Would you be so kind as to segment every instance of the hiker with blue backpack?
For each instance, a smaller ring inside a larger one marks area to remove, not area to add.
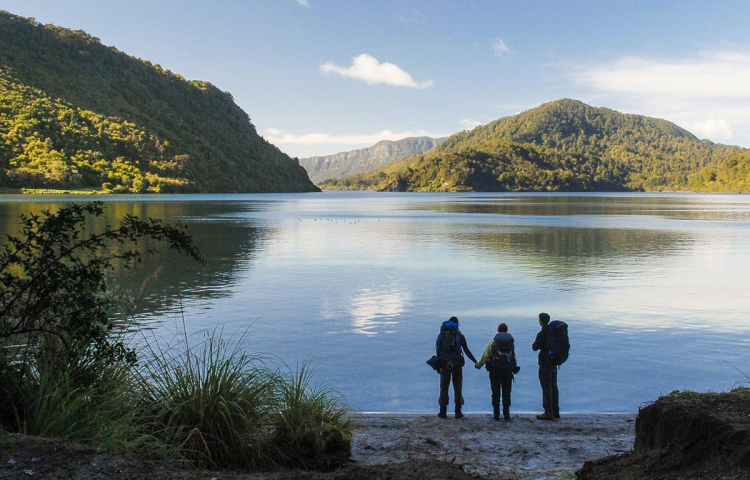
[[[463,400],[462,391],[462,369],[465,363],[463,352],[476,364],[476,360],[468,348],[464,335],[460,333],[458,320],[455,316],[442,323],[436,342],[437,371],[440,375],[439,418],[447,419],[447,407],[449,403],[448,389],[452,380],[454,392],[455,419],[463,418],[462,409]]]
[[[517,363],[513,337],[508,331],[506,323],[501,323],[497,328],[497,332],[494,337],[488,344],[475,368],[479,369],[484,366],[488,369],[492,395],[493,417],[496,421],[500,419],[500,400],[502,396],[503,417],[505,421],[510,421],[511,392],[514,375],[520,371]]]
[[[561,321],[551,321],[548,313],[539,313],[539,324],[542,328],[538,333],[532,347],[533,351],[539,351],[538,357],[539,365],[539,379],[543,395],[543,403],[544,413],[536,416],[540,420],[552,420],[560,418],[559,399],[559,394],[557,382],[558,367],[568,359],[570,346],[568,335],[568,327],[566,323]]]

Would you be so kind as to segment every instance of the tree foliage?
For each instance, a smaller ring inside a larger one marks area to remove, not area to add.
[[[113,325],[112,297],[107,287],[106,274],[117,263],[128,269],[139,263],[144,253],[153,252],[155,247],[142,245],[145,239],[161,242],[196,259],[202,260],[183,224],[172,226],[155,219],[141,220],[133,216],[126,216],[117,228],[108,226],[101,232],[88,232],[87,225],[90,216],[103,216],[101,201],[83,205],[73,204],[53,213],[45,210],[41,215],[22,216],[22,233],[18,236],[8,236],[0,256],[0,344],[4,349],[0,369],[19,369],[22,375],[26,356],[38,355],[39,349],[51,343],[59,346],[63,364],[73,362],[81,355],[105,362],[135,361],[133,353],[109,333]]]
[[[259,136],[246,113],[235,104],[231,95],[206,82],[185,80],[182,76],[105,46],[85,32],[47,25],[0,11],[0,187],[73,188],[107,186],[115,192],[205,192],[316,191],[300,165]]]
[[[717,192],[750,193],[750,151],[747,150],[739,154],[723,160],[710,164],[699,171],[691,175],[690,180],[691,189],[695,191],[708,192]]]

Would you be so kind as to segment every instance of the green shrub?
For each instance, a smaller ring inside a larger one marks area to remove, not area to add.
[[[286,465],[319,469],[329,469],[342,465],[350,457],[351,443],[351,427],[350,410],[338,393],[329,388],[317,387],[312,384],[313,371],[308,364],[303,364],[297,371],[281,376],[278,383],[281,410],[275,416],[275,433],[272,443],[279,462]]]

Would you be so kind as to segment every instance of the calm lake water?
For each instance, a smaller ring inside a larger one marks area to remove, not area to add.
[[[149,283],[135,319],[168,337],[184,319],[190,332],[223,324],[226,335],[250,326],[244,348],[277,356],[290,365],[310,359],[316,367],[316,379],[341,391],[353,406],[361,411],[436,412],[439,377],[424,363],[432,354],[440,322],[457,315],[471,350],[478,358],[500,322],[506,322],[515,337],[520,369],[513,388],[513,412],[541,411],[541,393],[536,374],[536,354],[530,347],[538,330],[537,313],[545,311],[570,325],[571,356],[559,373],[561,408],[567,412],[633,412],[640,405],[674,389],[725,390],[745,379],[732,365],[750,375],[750,195],[619,194],[416,194],[329,192],[318,194],[288,194],[103,197],[110,223],[126,213],[186,222],[209,263],[203,267],[170,254],[146,261],[136,274],[120,275],[117,282],[131,289],[161,266],[159,276]],[[18,214],[89,198],[0,196],[0,230],[12,233],[18,226]],[[466,368],[464,376],[465,412],[491,410],[487,372]]]

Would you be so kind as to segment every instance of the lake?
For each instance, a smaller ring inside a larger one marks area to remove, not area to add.
[[[515,338],[520,370],[513,387],[513,412],[541,412],[541,393],[536,374],[536,354],[530,347],[539,328],[536,315],[543,311],[570,324],[571,356],[559,372],[561,408],[564,412],[634,412],[639,406],[675,389],[724,390],[746,380],[737,369],[750,375],[750,281],[750,195],[641,194],[438,194],[347,192],[328,192],[313,194],[282,194],[102,197],[110,223],[127,213],[186,222],[208,261],[204,267],[169,253],[147,260],[136,271],[117,275],[116,282],[133,290],[158,269],[138,304],[135,320],[161,336],[171,336],[184,322],[190,333],[224,324],[224,335],[239,335],[246,327],[245,349],[276,356],[291,366],[309,359],[316,366],[316,380],[339,390],[360,411],[437,412],[438,377],[428,365],[441,321],[457,315],[471,350],[478,358],[502,321]],[[0,228],[7,233],[18,229],[18,215],[73,201],[89,201],[92,197],[0,195]],[[491,411],[488,372],[464,369],[465,412]]]

